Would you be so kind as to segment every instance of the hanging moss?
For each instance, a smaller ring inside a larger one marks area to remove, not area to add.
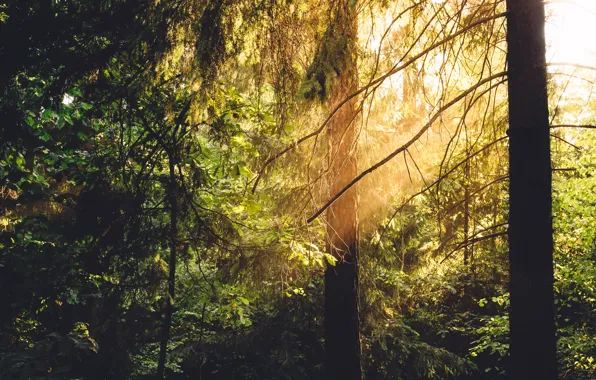
[[[353,46],[355,41],[344,32],[346,25],[335,26],[338,23],[331,23],[331,25],[326,31],[322,38],[320,46],[314,59],[307,71],[305,79],[300,87],[299,96],[305,99],[312,100],[317,98],[321,101],[326,100],[332,89],[336,80],[342,72],[353,69],[354,58],[352,57],[354,50]]]
[[[222,64],[226,57],[226,41],[227,27],[225,23],[225,1],[210,1],[207,5],[198,21],[197,27],[198,29],[198,35],[196,47],[197,57],[199,66],[204,77],[210,77],[214,75],[218,67]]]

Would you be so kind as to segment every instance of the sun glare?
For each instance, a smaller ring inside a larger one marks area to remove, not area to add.
[[[596,0],[554,0],[546,2],[546,8],[548,16],[546,26],[546,36],[549,47],[547,51],[547,60],[550,62],[565,62],[586,65],[593,65],[596,59]]]

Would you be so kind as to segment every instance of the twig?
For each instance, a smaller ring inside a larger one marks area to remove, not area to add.
[[[474,157],[483,152],[494,145],[508,138],[507,136],[504,136],[486,145],[477,151],[467,157],[458,163],[448,171],[432,183],[420,191],[415,194],[411,196],[395,210],[388,222],[384,226],[375,249],[377,249],[390,223],[401,210],[411,201],[418,196],[424,193],[440,183],[444,179],[462,165],[469,161]]]
[[[508,231],[502,231],[480,237],[463,241],[459,243],[457,247],[444,257],[440,263],[441,264],[443,263],[455,253],[461,249],[474,244],[478,242],[486,240],[497,237],[504,236],[508,234]]]
[[[455,33],[437,42],[416,55],[401,65],[396,65],[386,73],[376,79],[371,81],[365,86],[359,89],[347,97],[336,106],[333,109],[320,126],[313,132],[301,138],[266,160],[256,178],[252,191],[254,193],[267,167],[272,163],[302,143],[316,136],[322,132],[333,117],[339,110],[342,106],[360,94],[366,91],[371,87],[378,85],[383,82],[388,78],[406,68],[431,51],[447,43],[477,26],[489,21],[497,19],[506,15],[506,11],[492,16],[481,19],[469,25]]]
[[[397,155],[404,151],[408,148],[420,138],[442,114],[446,110],[463,99],[464,98],[479,87],[495,79],[500,78],[506,75],[506,72],[502,72],[482,80],[472,87],[463,92],[438,110],[424,127],[423,126],[415,136],[383,159],[359,174],[341,190],[336,194],[320,209],[307,220],[307,223],[310,223],[320,215],[347,191],[364,177],[374,171],[388,162]],[[503,83],[506,80],[504,79],[493,85],[495,87]]]

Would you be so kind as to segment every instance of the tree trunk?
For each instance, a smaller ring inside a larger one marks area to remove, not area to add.
[[[465,164],[464,171],[464,241],[467,242],[469,238],[470,204],[469,205],[470,197],[470,185],[471,181],[470,170],[470,164],[468,143],[468,139],[467,130],[466,131],[466,156],[468,159]],[[467,268],[472,261],[472,244],[467,244],[464,248],[464,264]]]
[[[553,293],[553,258],[551,173],[544,31],[545,16],[543,0],[507,0],[508,19],[509,115],[510,191],[509,235],[510,263],[510,350],[511,358],[510,379],[528,379],[555,380],[557,376],[556,347]]]
[[[169,177],[170,187],[169,192],[170,214],[170,251],[169,268],[168,291],[168,298],[165,311],[158,363],[157,376],[158,379],[163,379],[165,375],[165,368],[167,352],[167,347],[170,335],[175,295],[175,282],[176,270],[177,252],[178,222],[177,185],[175,171],[174,153],[168,154],[169,168]]]
[[[335,202],[327,211],[327,237],[328,252],[337,259],[336,265],[328,267],[325,273],[325,361],[327,378],[331,380],[358,380],[362,379],[360,338],[359,331],[358,289],[358,247],[357,190],[354,186]],[[335,194],[351,181],[358,173],[355,154],[357,137],[356,124],[356,100],[352,99],[339,110],[329,123],[328,134],[330,161],[329,181],[331,195]],[[331,109],[357,89],[357,80],[356,61],[351,51],[348,51],[332,92],[329,96],[328,103]],[[357,39],[357,22],[354,1],[338,0],[333,5],[336,16],[334,22],[335,31],[348,41]]]

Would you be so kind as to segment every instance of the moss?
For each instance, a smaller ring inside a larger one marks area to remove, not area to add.
[[[353,69],[353,61],[354,41],[344,33],[344,26],[336,27],[332,24],[325,33],[322,39],[316,55],[306,74],[306,77],[300,88],[299,95],[303,98],[309,100],[313,100],[317,98],[321,101],[326,100],[335,84],[336,80],[342,72]]]

